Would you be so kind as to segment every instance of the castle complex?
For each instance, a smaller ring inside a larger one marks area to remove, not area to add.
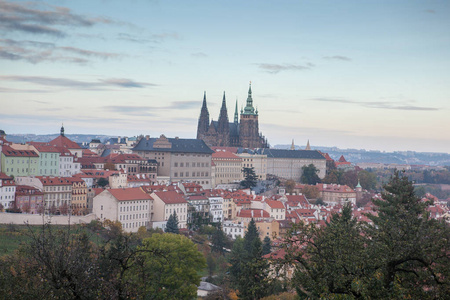
[[[268,147],[268,143],[262,134],[259,133],[258,116],[258,110],[253,107],[252,91],[250,84],[245,108],[241,109],[240,120],[239,117],[237,103],[236,105],[233,122],[229,122],[226,104],[225,93],[224,94],[218,121],[209,120],[209,114],[206,102],[206,92],[205,92],[197,129],[197,139],[202,139],[209,146],[256,148],[264,148]]]

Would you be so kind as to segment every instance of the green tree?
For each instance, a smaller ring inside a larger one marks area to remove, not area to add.
[[[366,190],[374,190],[376,187],[377,180],[376,179],[376,175],[375,173],[364,170],[361,170],[358,174],[359,181],[361,185],[362,188]]]
[[[178,234],[179,232],[178,222],[178,218],[175,211],[169,216],[169,218],[166,224],[165,231],[167,233],[173,233]]]
[[[252,219],[248,226],[247,231],[243,240],[240,238],[236,240],[231,253],[230,262],[231,265],[229,270],[232,284],[239,290],[239,298],[244,299],[258,299],[267,295],[271,283],[268,276],[269,268],[268,262],[262,257],[262,245],[256,225],[255,221]]]
[[[216,252],[222,255],[226,254],[225,253],[225,247],[227,238],[221,227],[220,223],[214,232],[212,236],[212,242],[211,240],[212,245],[211,248],[212,252]]]
[[[138,247],[138,253],[133,268],[133,272],[128,273],[133,283],[137,285],[141,297],[147,299],[192,299],[196,297],[197,293],[197,287],[200,282],[200,273],[206,266],[206,262],[204,256],[198,250],[195,244],[187,238],[181,235],[167,234],[154,234],[149,238],[143,240],[142,245]],[[160,256],[152,253],[164,253]]]
[[[307,225],[302,223],[294,226],[287,240],[291,241],[283,246],[288,254],[286,258],[289,263],[295,266],[293,282],[299,296],[303,298],[318,299],[349,299],[362,297],[359,287],[359,279],[363,276],[365,268],[365,239],[362,234],[362,228],[352,216],[351,206],[347,204],[343,209],[342,214],[333,214],[330,222],[323,228],[319,228],[312,224]]]
[[[371,238],[368,245],[377,280],[373,280],[369,290],[373,297],[383,298],[401,298],[408,297],[416,299],[440,299],[448,297],[450,293],[450,229],[448,224],[430,218],[426,209],[430,202],[424,202],[415,195],[414,187],[407,177],[396,171],[389,182],[385,185],[382,199],[372,199],[373,203],[377,206],[378,215],[368,215],[374,224],[368,228],[368,234]]]
[[[262,255],[265,255],[271,253],[271,249],[272,247],[270,238],[267,236],[266,236],[263,241],[262,248]]]
[[[301,182],[305,184],[315,185],[316,183],[320,183],[321,181],[318,175],[317,174],[319,171],[315,166],[314,164],[311,164],[307,166],[303,166],[302,169]]]
[[[98,178],[97,185],[100,187],[104,187],[108,185],[109,183],[108,179],[104,178],[100,178],[99,180]]]
[[[242,169],[243,177],[244,175],[244,180],[241,181],[241,185],[244,189],[251,188],[255,187],[257,184],[258,177],[256,176],[255,171],[253,167],[245,167]]]

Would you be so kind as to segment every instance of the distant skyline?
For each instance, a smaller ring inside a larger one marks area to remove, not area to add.
[[[10,1],[0,0],[0,128],[8,134],[50,134],[58,132],[63,121],[67,134],[98,134],[126,136],[144,135],[195,138],[203,94],[206,90],[210,118],[217,120],[224,90],[226,94],[229,117],[232,121],[236,98],[240,109],[246,103],[248,85],[251,80],[254,103],[259,112],[260,131],[267,137],[270,144],[290,144],[293,138],[296,145],[305,145],[309,138],[311,147],[320,146],[389,151],[450,152],[450,119],[449,115],[450,83],[450,1],[387,0],[367,1],[164,1],[149,0]]]

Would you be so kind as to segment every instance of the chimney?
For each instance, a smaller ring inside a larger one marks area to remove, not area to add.
[[[149,140],[150,136],[149,135],[145,135],[147,136],[145,137],[147,141]]]

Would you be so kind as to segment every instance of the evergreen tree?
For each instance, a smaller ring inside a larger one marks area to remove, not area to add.
[[[302,169],[301,182],[305,184],[315,185],[316,183],[320,183],[321,181],[318,175],[317,174],[319,171],[315,166],[314,164],[311,164],[307,166],[303,166]]]
[[[312,299],[348,299],[362,297],[359,287],[359,280],[365,271],[365,237],[361,234],[362,230],[356,219],[352,219],[352,207],[348,204],[343,207],[342,214],[333,214],[329,224],[323,228],[319,228],[312,224],[299,224],[293,228],[292,235],[288,237],[290,243],[285,245],[285,249],[288,254],[287,258],[290,263],[296,266],[293,282],[299,296]]]
[[[231,253],[230,262],[231,265],[229,270],[232,284],[239,290],[239,299],[259,299],[267,295],[270,284],[269,275],[268,277],[269,267],[268,263],[262,256],[262,245],[256,225],[255,221],[252,219],[248,226],[246,233],[243,240],[239,238],[236,240]]]
[[[178,222],[178,218],[175,211],[170,215],[168,220],[166,224],[165,232],[168,233],[173,233],[178,234],[179,232]]]
[[[223,255],[225,254],[225,249],[224,249],[227,237],[226,236],[222,229],[220,222],[218,226],[212,236],[212,245],[211,250],[212,252],[216,252]]]
[[[271,253],[271,241],[269,237],[267,236],[266,236],[263,241],[262,250],[262,255],[265,255]]]
[[[259,246],[258,244],[262,245],[259,237],[259,233],[255,222],[253,217],[248,225],[247,230],[244,237],[244,247],[246,252],[248,256],[253,258],[254,247],[258,248]]]
[[[241,182],[241,186],[246,189],[247,188],[252,188],[256,186],[258,178],[253,167],[244,167],[242,170],[244,176],[244,180],[242,181]]]
[[[382,199],[372,199],[373,203],[377,206],[378,214],[368,216],[373,222],[373,226],[369,227],[368,233],[371,237],[369,247],[372,265],[379,280],[370,286],[373,297],[392,298],[400,298],[409,297],[417,299],[439,299],[447,297],[450,293],[450,230],[449,225],[437,220],[431,219],[426,209],[430,202],[424,202],[415,195],[414,187],[407,177],[396,171],[390,181],[384,186],[385,190],[382,194]]]

